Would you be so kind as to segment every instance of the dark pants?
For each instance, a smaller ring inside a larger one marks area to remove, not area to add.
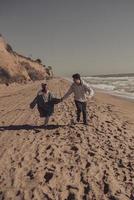
[[[81,112],[83,115],[83,122],[86,123],[87,123],[87,115],[86,106],[86,102],[75,101],[75,103],[77,110],[77,119],[78,123],[80,120]]]

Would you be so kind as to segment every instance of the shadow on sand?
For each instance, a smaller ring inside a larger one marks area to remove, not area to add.
[[[45,129],[50,130],[56,129],[61,127],[65,127],[67,125],[57,125],[51,124],[46,126],[42,125],[39,126],[35,125],[31,125],[25,124],[23,125],[14,125],[4,126],[0,126],[0,131],[11,130],[34,130],[39,129],[37,130],[41,129]]]

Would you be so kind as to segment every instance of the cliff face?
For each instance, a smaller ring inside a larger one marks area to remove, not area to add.
[[[39,61],[35,61],[31,59],[18,54],[19,53],[14,52],[12,48],[5,40],[2,36],[1,34],[0,36],[0,83],[21,82],[19,83],[24,82],[32,80],[42,80],[47,77],[49,77],[48,71],[47,70]]]

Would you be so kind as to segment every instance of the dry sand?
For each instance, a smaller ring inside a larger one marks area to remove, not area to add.
[[[101,200],[134,200],[134,108],[134,103],[105,94],[98,92],[93,100],[88,102],[88,109],[90,120],[90,125],[86,127],[82,124],[73,125],[71,122],[75,115],[75,110],[73,98],[70,98],[66,101],[56,106],[54,115],[51,119],[49,129],[44,129],[40,118],[36,109],[32,110],[29,109],[29,104],[39,88],[40,82],[19,86],[0,87],[0,199],[11,200]],[[61,79],[54,79],[49,82],[50,87],[58,96],[62,96],[68,87],[68,83]]]

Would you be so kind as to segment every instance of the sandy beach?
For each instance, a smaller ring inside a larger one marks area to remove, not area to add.
[[[129,101],[96,91],[95,97],[88,101],[89,126],[85,126],[81,123],[74,125],[72,122],[75,117],[75,109],[74,102],[72,97],[61,103],[55,107],[55,113],[51,119],[47,130],[42,126],[43,120],[39,118],[37,109],[29,110],[29,104],[35,96],[40,87],[41,82],[37,82],[19,86],[15,84],[10,86],[0,86],[0,200],[134,200],[134,110],[134,102]],[[60,98],[69,87],[69,83],[61,78],[56,78],[48,82],[50,89]]]

